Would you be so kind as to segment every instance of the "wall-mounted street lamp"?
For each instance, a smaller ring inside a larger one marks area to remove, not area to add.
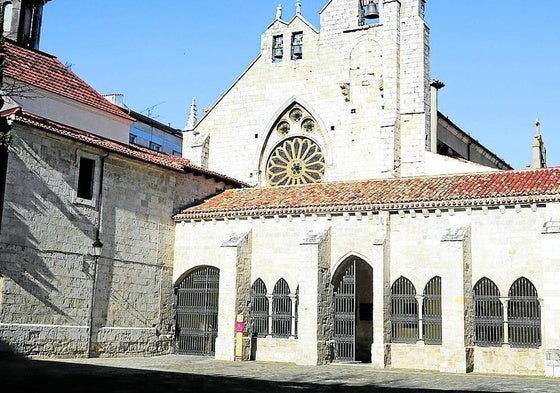
[[[97,258],[101,255],[103,244],[98,237],[97,237],[95,241],[92,245],[93,249],[93,256]]]
[[[90,301],[89,315],[88,328],[89,326],[87,345],[87,356],[90,357],[92,356],[92,344],[93,334],[94,318],[95,296],[97,280],[97,267],[99,258],[101,255],[103,244],[99,238],[99,229],[96,232],[96,239],[92,245],[92,255],[94,258],[94,262],[92,276],[91,296]]]

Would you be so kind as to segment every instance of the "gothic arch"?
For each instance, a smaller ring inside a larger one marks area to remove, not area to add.
[[[320,150],[324,158],[325,166],[328,167],[332,161],[331,154],[331,143],[327,128],[325,124],[317,113],[307,104],[302,100],[292,97],[283,105],[277,110],[259,137],[260,140],[257,146],[256,157],[255,162],[258,162],[259,184],[266,184],[266,167],[269,159],[274,149],[290,138],[300,138],[308,140],[310,144],[316,145]],[[291,116],[295,110],[299,110],[301,114],[300,118]]]
[[[365,262],[373,269],[373,263],[364,255],[358,252],[351,251],[349,252],[348,252],[338,259],[332,267],[332,271],[334,272],[338,270],[340,266],[344,264],[348,259],[355,258],[360,259]]]
[[[361,41],[360,39],[351,50],[349,55],[348,78],[350,85],[350,96],[348,100],[354,99],[372,101],[377,101],[381,105],[380,100],[382,96],[383,84],[383,51],[378,42],[370,38],[366,34]]]

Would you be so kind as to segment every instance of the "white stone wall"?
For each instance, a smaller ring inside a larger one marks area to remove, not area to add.
[[[512,206],[457,209],[398,211],[380,214],[362,213],[248,218],[177,223],[174,281],[195,267],[207,264],[220,268],[222,272],[231,271],[221,245],[233,233],[252,233],[251,283],[260,277],[265,283],[270,294],[278,278],[285,278],[293,292],[299,285],[301,295],[306,292],[304,288],[316,288],[317,281],[311,276],[314,260],[320,260],[319,255],[330,256],[328,263],[331,279],[342,262],[349,256],[358,256],[373,267],[373,290],[374,308],[372,362],[375,367],[409,368],[464,373],[469,371],[499,373],[555,375],[558,365],[558,330],[554,321],[560,318],[557,305],[560,301],[558,290],[547,280],[558,275],[558,265],[549,263],[547,255],[556,255],[550,244],[558,234],[543,234],[543,224],[554,217],[560,217],[559,206],[551,204],[545,206]],[[543,345],[539,348],[479,347],[474,345],[474,314],[471,289],[482,276],[494,281],[505,298],[511,284],[520,277],[526,277],[534,284],[541,300]],[[417,294],[422,296],[426,283],[436,275],[442,278],[442,345],[428,345],[421,340],[410,344],[390,343],[390,305],[387,294],[393,282],[403,275],[414,284]],[[320,333],[329,316],[319,312],[328,313],[328,308],[322,307],[318,291],[317,297],[301,296],[299,307],[300,328],[297,339],[262,338],[258,340],[257,359],[312,364],[308,356],[317,356],[316,362],[321,362],[318,346]],[[219,327],[219,337],[227,337],[237,312],[232,303],[220,304],[220,322],[228,320],[226,328]],[[310,234],[328,233],[327,251],[304,242]],[[221,273],[220,293],[232,293],[234,280]],[[216,356],[221,359],[232,359],[232,351],[221,357]],[[316,316],[316,324],[307,324],[312,319]]]
[[[172,215],[187,204],[224,188],[224,184],[202,177],[183,174],[124,157],[24,126],[15,123],[13,131],[14,138],[9,150],[6,191],[0,240],[0,273],[3,282],[0,298],[0,341],[5,342],[17,353],[38,356],[84,356],[89,329],[93,278],[96,269],[96,285],[93,318],[92,351],[94,355],[106,356],[161,353],[170,351],[174,332],[173,307],[174,302],[171,279],[173,255],[174,225]],[[101,206],[76,203],[75,192],[79,156],[82,151],[104,160]],[[91,248],[98,225],[103,249],[96,268]]]
[[[320,128],[310,135],[321,147],[327,162],[325,181],[359,179],[390,176],[401,173],[407,175],[423,173],[426,135],[429,129],[428,46],[428,32],[417,6],[418,1],[387,2],[383,7],[380,25],[359,26],[357,1],[332,1],[321,12],[322,27],[319,32],[298,15],[289,23],[277,20],[262,34],[260,55],[231,87],[200,122],[194,132],[184,134],[183,155],[197,163],[202,163],[200,140],[210,135],[208,167],[252,184],[262,185],[266,183],[264,172],[270,150],[278,139],[272,127],[280,114],[293,102],[297,102],[313,115]],[[290,40],[293,32],[303,32],[303,59],[290,60]],[[273,37],[281,34],[284,38],[284,59],[277,64],[272,61],[272,47]],[[283,138],[302,134],[294,130]]]

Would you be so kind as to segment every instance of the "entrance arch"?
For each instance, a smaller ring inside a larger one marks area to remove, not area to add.
[[[338,362],[371,362],[371,346],[373,342],[373,270],[370,265],[360,258],[356,257],[350,257],[339,266],[333,277],[334,296],[334,336],[335,346],[334,360]]]
[[[177,304],[176,308],[177,318],[176,334],[177,352],[181,354],[211,356],[215,355],[215,344],[218,328],[219,268],[205,266],[197,268],[185,276],[176,289],[177,293]]]

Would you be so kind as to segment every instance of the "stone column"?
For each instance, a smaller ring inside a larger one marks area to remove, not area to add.
[[[423,302],[424,296],[422,295],[416,295],[415,297],[418,304],[418,340],[420,341],[424,341],[423,322]]]
[[[542,232],[542,241],[541,252],[542,266],[543,288],[538,291],[539,298],[546,299],[546,301],[541,301],[541,317],[542,347],[545,352],[545,375],[552,377],[560,377],[560,324],[557,323],[560,319],[560,287],[558,284],[558,277],[560,277],[560,254],[556,251],[560,242],[560,219],[556,218],[549,221],[545,222]]]
[[[386,223],[380,226],[380,232],[378,238],[374,239],[373,246],[373,339],[371,354],[371,359],[372,367],[382,369],[391,365],[391,350],[390,337],[391,333],[390,310],[390,246],[388,232],[390,216],[385,211],[380,214],[380,221]]]
[[[500,301],[502,305],[503,311],[503,318],[504,322],[503,327],[503,346],[509,347],[509,319],[508,310],[509,298],[500,298]]]
[[[442,328],[441,363],[440,372],[456,372],[463,373],[472,371],[473,364],[474,326],[473,319],[472,274],[471,268],[472,264],[470,231],[468,227],[455,229],[449,229],[442,238],[442,246],[439,253],[439,257],[446,261],[445,268],[441,270],[441,276],[442,320],[444,324]]]
[[[301,244],[305,262],[301,264],[299,273],[301,278],[299,289],[298,333],[297,356],[297,365],[316,365],[329,363],[332,359],[333,331],[333,311],[331,277],[330,270],[331,250],[330,229],[323,232],[309,233]]]
[[[218,335],[216,339],[216,349],[215,358],[219,360],[234,360],[235,350],[235,328],[236,316],[240,314],[244,316],[244,321],[248,323],[250,307],[251,269],[252,238],[250,232],[242,234],[232,234],[230,238],[222,244],[222,259],[228,262],[223,265],[220,271],[218,329]],[[245,334],[243,340],[244,346],[243,359],[248,360],[249,337]]]

